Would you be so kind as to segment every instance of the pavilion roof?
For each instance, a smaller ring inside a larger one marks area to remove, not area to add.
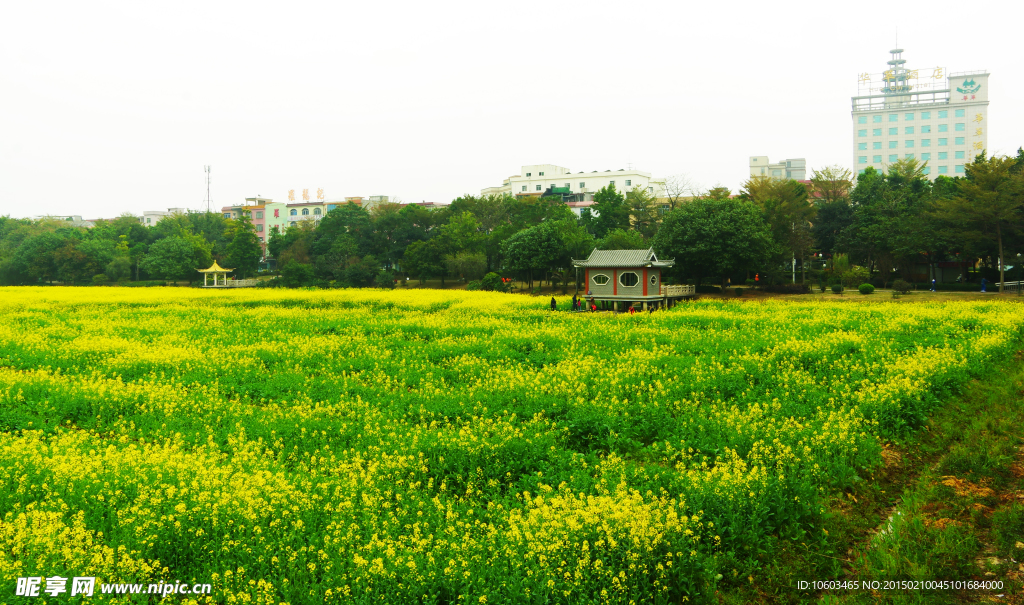
[[[223,268],[219,266],[216,260],[214,260],[213,265],[207,269],[199,269],[198,272],[206,273],[215,272],[229,272],[235,270],[233,269]]]
[[[652,247],[646,250],[599,250],[595,248],[587,259],[581,260],[572,260],[575,267],[611,268],[670,267],[674,265],[674,259],[659,260]]]

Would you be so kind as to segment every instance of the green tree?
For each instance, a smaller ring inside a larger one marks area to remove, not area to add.
[[[259,263],[262,256],[262,248],[254,227],[247,213],[243,212],[240,217],[230,221],[225,234],[227,241],[225,262],[241,277],[249,277],[255,275],[259,267]]]
[[[596,247],[601,250],[619,250],[642,249],[649,247],[640,233],[632,230],[615,229],[596,242]]]
[[[658,213],[654,197],[646,188],[636,187],[626,193],[626,205],[629,210],[631,228],[639,233],[646,239],[653,237],[657,230],[658,224]]]
[[[604,237],[607,233],[616,229],[630,229],[630,210],[623,195],[617,191],[614,184],[609,184],[594,194],[594,205],[590,208],[595,215],[593,219],[594,235],[599,238]]]
[[[184,278],[193,281],[196,277],[198,269],[209,267],[212,263],[212,257],[210,251],[212,245],[200,236],[174,236],[166,237],[155,242],[151,245],[148,252],[141,262],[142,269],[152,275],[169,280],[176,280]]]
[[[434,239],[414,242],[407,247],[403,256],[402,265],[410,276],[418,278],[422,284],[428,277],[440,277],[444,286],[444,278],[447,268],[444,262],[444,252]]]
[[[752,202],[744,200],[697,198],[668,213],[652,243],[661,258],[675,257],[678,273],[694,277],[698,284],[703,277],[718,276],[724,286],[730,276],[742,270],[756,270],[764,266],[777,252],[777,246],[758,206]]]
[[[1024,162],[1009,156],[987,157],[983,151],[972,163],[965,166],[966,178],[959,180],[957,197],[939,200],[936,205],[936,215],[947,224],[960,224],[964,230],[973,229],[995,242],[997,248],[1000,273],[1000,293],[1005,282],[1004,239],[1020,229],[1024,223],[1024,172],[1020,168]]]

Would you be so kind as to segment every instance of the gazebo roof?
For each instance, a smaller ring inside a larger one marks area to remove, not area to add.
[[[674,259],[659,260],[652,248],[645,250],[599,250],[595,248],[586,260],[572,260],[575,267],[612,268],[668,267],[674,266]]]
[[[207,269],[199,269],[198,272],[206,273],[210,273],[212,272],[216,273],[227,272],[233,271],[234,269],[223,268],[219,266],[216,260],[214,260],[213,265]]]

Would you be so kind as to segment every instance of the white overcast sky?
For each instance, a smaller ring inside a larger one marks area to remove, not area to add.
[[[90,219],[178,206],[199,209],[205,196],[204,165],[212,165],[212,198],[216,208],[258,194],[285,202],[288,190],[323,187],[328,198],[389,194],[405,200],[442,202],[497,184],[526,164],[553,163],[576,172],[634,167],[660,177],[683,172],[703,188],[721,184],[737,191],[747,172],[748,156],[806,157],[809,167],[852,163],[850,103],[858,72],[882,72],[897,29],[909,68],[986,69],[991,72],[989,151],[1010,154],[1024,143],[1024,77],[1019,49],[1022,9],[1013,1],[993,2],[479,2],[20,2],[0,1],[0,215],[79,214]]]

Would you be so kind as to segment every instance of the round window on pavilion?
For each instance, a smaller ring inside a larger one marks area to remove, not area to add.
[[[619,283],[624,287],[629,287],[636,286],[640,280],[638,276],[635,272],[624,272],[619,275]]]

